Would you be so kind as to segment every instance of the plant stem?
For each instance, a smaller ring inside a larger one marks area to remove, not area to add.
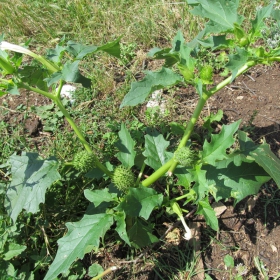
[[[209,92],[208,93],[209,97],[213,95],[224,87],[229,84],[233,81],[232,75],[220,83],[216,86],[207,91]],[[245,72],[250,68],[258,64],[258,62],[254,61],[248,61],[246,64],[239,69],[234,79],[239,76]]]
[[[70,125],[78,137],[80,141],[84,146],[86,150],[90,153],[94,153],[93,152],[89,144],[85,139],[82,133],[76,124],[73,120],[68,112],[65,108],[61,101],[59,96],[57,97],[53,97],[54,101],[59,108]],[[111,178],[112,174],[96,157],[96,163],[95,161],[96,167],[97,167],[107,175]]]
[[[198,119],[205,104],[209,97],[208,92],[207,93],[203,93],[200,99],[199,100],[197,105],[189,122],[182,139],[179,145],[178,146],[177,150],[181,148],[186,146],[187,142],[190,137],[196,123]],[[174,161],[172,165],[170,167],[168,171],[168,175],[171,176],[173,173],[178,163],[177,161]]]
[[[174,161],[175,160],[171,159],[157,170],[151,175],[141,183],[144,187],[148,187],[162,176],[166,173],[171,165]]]
[[[186,194],[175,198],[173,199],[177,201],[178,201],[185,198],[189,196],[189,193]]]
[[[182,139],[178,147],[178,149],[179,149],[186,146],[188,140],[198,119],[205,104],[209,97],[207,93],[203,93],[200,99],[199,100],[197,105],[189,122]]]
[[[97,276],[92,278],[91,280],[97,280],[113,271],[117,270],[118,268],[115,266],[113,266],[107,269],[103,272],[101,273]]]
[[[144,163],[143,163],[140,171],[138,177],[137,176],[136,186],[138,186],[140,181],[143,174],[143,172],[145,168],[146,164]]]
[[[55,96],[52,94],[48,92],[41,90],[37,88],[32,87],[22,82],[21,82],[17,83],[17,84],[19,88],[23,88],[31,91],[36,92],[54,101],[55,101]]]

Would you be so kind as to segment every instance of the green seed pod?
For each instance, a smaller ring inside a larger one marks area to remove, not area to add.
[[[240,39],[239,44],[241,47],[244,47],[248,45],[249,44],[249,40],[248,37],[244,37]]]
[[[95,166],[95,162],[96,160],[94,155],[87,152],[88,151],[83,151],[78,153],[74,156],[73,165],[77,170],[82,172],[85,173],[87,172]]]
[[[124,191],[131,187],[135,184],[135,179],[134,175],[131,170],[121,165],[115,168],[113,176],[112,181],[116,186],[119,190]]]
[[[189,166],[193,164],[197,157],[195,151],[192,150],[188,147],[183,147],[174,152],[174,158],[180,165],[185,166]]]
[[[204,85],[205,84],[212,84],[213,80],[212,82],[213,74],[213,67],[209,65],[206,65],[202,67],[200,71],[200,77]]]
[[[178,64],[177,66],[180,71],[180,72],[183,76],[186,82],[191,82],[194,78],[194,71],[191,71],[186,65]]]

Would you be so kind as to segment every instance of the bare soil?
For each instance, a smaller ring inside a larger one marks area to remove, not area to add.
[[[132,252],[126,247],[114,244],[103,249],[96,255],[88,255],[83,261],[86,267],[97,261],[105,269],[115,264],[119,269],[115,272],[108,275],[103,279],[137,279],[141,280],[156,279],[169,279],[177,270],[186,268],[192,257],[193,251],[197,256],[197,267],[198,275],[192,276],[187,271],[185,275],[178,275],[177,279],[204,279],[204,274],[209,274],[214,279],[230,279],[230,277],[238,274],[238,268],[244,267],[243,279],[252,279],[252,274],[262,279],[253,259],[257,256],[263,263],[270,277],[275,277],[280,271],[280,192],[274,182],[272,181],[262,187],[258,195],[249,197],[241,201],[234,209],[232,201],[224,202],[226,209],[219,217],[220,229],[218,233],[212,232],[201,217],[189,216],[189,222],[192,221],[198,235],[195,242],[188,242],[181,238],[181,229],[172,229],[163,242],[157,244],[145,252],[144,256],[134,263],[127,260],[137,258],[143,251],[135,251],[134,255],[128,256]],[[272,151],[280,157],[280,134],[279,130],[280,122],[280,65],[276,63],[273,67],[259,66],[236,80],[233,84],[211,98],[208,103],[205,113],[209,111],[216,112],[219,108],[224,111],[224,123],[242,119],[241,128],[249,132],[251,137],[258,143],[265,141],[270,144]],[[0,120],[9,124],[11,132],[13,127],[21,125],[22,129],[22,134],[35,140],[42,137],[42,130],[44,123],[35,115],[30,114],[28,118],[24,118],[24,113],[16,109],[22,104],[39,106],[49,104],[48,100],[33,93],[24,93],[19,96],[5,96],[0,99]],[[194,99],[193,89],[185,89],[177,93],[180,104],[187,104],[178,110],[182,117],[185,114],[189,115],[192,111]],[[228,254],[234,257],[235,268],[231,270],[225,267],[224,257]],[[163,232],[168,229],[161,220]],[[168,221],[170,226],[176,221]],[[161,265],[165,262],[166,266]]]

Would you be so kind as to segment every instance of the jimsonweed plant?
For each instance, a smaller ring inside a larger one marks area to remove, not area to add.
[[[258,44],[264,33],[266,19],[270,18],[279,25],[280,19],[279,10],[274,9],[274,2],[258,10],[249,30],[243,28],[244,16],[237,13],[239,0],[188,0],[192,14],[208,19],[204,29],[190,42],[185,42],[181,30],[177,33],[170,48],[160,49],[155,47],[148,54],[155,59],[165,60],[164,66],[158,71],[147,71],[143,80],[132,83],[130,91],[125,95],[120,107],[133,106],[146,102],[148,96],[156,90],[175,86],[194,86],[200,99],[175,149],[156,129],[147,128],[143,148],[134,141],[128,128],[122,122],[119,134],[119,141],[115,144],[119,151],[113,161],[103,161],[99,155],[103,153],[94,142],[89,144],[61,100],[61,90],[66,83],[76,83],[86,88],[91,88],[91,80],[83,75],[79,69],[80,61],[88,56],[100,51],[105,52],[120,59],[120,38],[102,46],[89,46],[70,41],[66,43],[62,40],[54,49],[48,50],[45,57],[38,55],[24,46],[20,46],[8,43],[1,37],[0,47],[1,89],[0,95],[19,94],[21,89],[32,91],[49,98],[61,111],[83,146],[85,151],[72,155],[72,161],[59,163],[55,157],[44,159],[36,153],[22,152],[21,155],[13,154],[8,161],[11,166],[11,181],[6,189],[5,208],[15,226],[23,210],[28,213],[36,213],[40,211],[40,204],[48,203],[45,199],[49,189],[60,181],[63,186],[63,168],[72,168],[80,176],[94,178],[93,183],[83,191],[90,207],[79,221],[66,223],[67,233],[58,240],[58,251],[44,279],[51,280],[66,272],[77,259],[82,259],[85,254],[98,249],[107,231],[112,228],[126,245],[140,248],[159,241],[153,230],[155,225],[151,215],[154,210],[165,209],[170,214],[176,214],[181,220],[186,232],[184,236],[186,240],[190,240],[192,236],[183,214],[188,203],[196,206],[196,213],[204,216],[207,224],[214,230],[218,230],[218,221],[209,201],[209,195],[216,201],[233,197],[236,204],[249,195],[256,194],[263,183],[273,178],[280,187],[280,161],[270,150],[269,146],[265,143],[258,145],[248,138],[247,134],[238,129],[240,121],[223,126],[219,134],[212,134],[211,122],[218,120],[220,115],[210,115],[204,122],[211,139],[203,141],[201,151],[192,142],[192,132],[207,100],[212,96],[251,68],[259,64],[270,64],[280,60],[280,48],[267,48]],[[211,52],[222,50],[224,55],[222,70],[228,70],[228,75],[218,84],[214,83],[213,75],[215,66],[200,59],[202,49]],[[160,192],[155,188],[154,183],[164,177],[171,177],[175,186],[180,185],[184,189],[180,196],[167,184],[165,190]],[[28,56],[37,63],[23,63],[23,55]],[[26,249],[25,244],[16,244],[19,248],[17,255]],[[7,254],[9,240],[5,239],[6,244],[1,254]],[[12,259],[7,257],[4,261]]]

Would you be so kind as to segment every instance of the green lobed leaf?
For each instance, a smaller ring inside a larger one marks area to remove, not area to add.
[[[158,238],[152,234],[152,226],[146,224],[138,218],[137,218],[133,226],[128,230],[128,234],[129,238],[130,239],[133,246],[137,248],[141,248],[149,245],[153,243],[158,241]]]
[[[233,123],[229,125],[223,125],[222,129],[220,133],[216,135],[212,134],[211,141],[209,144],[206,139],[203,146],[202,156],[202,160],[207,163],[214,165],[215,165],[215,161],[222,160],[226,158],[227,158],[226,149],[228,149],[234,142],[233,134],[236,132],[239,126],[240,122],[240,120],[238,121]]]
[[[72,41],[68,41],[67,44],[66,50],[70,53],[76,58],[74,59],[80,60],[85,56],[90,53],[92,53],[96,51],[98,47],[97,46],[87,45],[83,45],[83,44]]]
[[[121,124],[121,129],[118,134],[120,139],[117,143],[116,145],[120,152],[117,153],[117,157],[120,161],[125,167],[130,168],[134,165],[134,161],[136,154],[134,150],[135,142],[132,138],[127,128],[126,128],[124,123]]]
[[[213,50],[223,47],[229,47],[231,42],[230,40],[226,39],[226,35],[221,35],[217,36],[212,36],[204,40],[198,40],[198,41],[203,47],[210,48]]]
[[[45,78],[44,80],[47,84],[48,88],[49,87],[53,84],[58,82],[59,80],[63,78],[62,75],[63,74],[59,71],[60,72],[56,72],[52,74],[51,74],[49,78]]]
[[[7,261],[8,260],[10,260],[15,257],[22,253],[27,247],[26,246],[12,243],[10,243],[7,249],[7,252],[4,253],[4,255],[3,259]]]
[[[265,22],[264,19],[270,16],[270,15],[273,10],[273,1],[271,1],[271,2],[268,6],[264,7],[257,11],[257,14],[255,19],[251,21],[252,27],[249,33],[252,37],[257,36],[259,36],[261,33],[261,29],[265,26]]]
[[[118,234],[119,234],[120,238],[126,242],[130,247],[131,245],[126,229],[126,222],[125,220],[126,216],[124,212],[119,212],[114,215],[114,220],[115,218],[116,224],[117,224],[115,229]]]
[[[227,57],[229,57],[229,62],[224,66],[227,68],[231,70],[232,74],[231,83],[235,78],[237,73],[240,68],[245,65],[249,57],[249,54],[245,49],[237,47],[236,50],[237,50],[237,54],[231,54]]]
[[[57,170],[58,168],[58,161],[53,156],[45,160],[41,159],[37,153],[22,153],[22,156],[12,155],[9,160],[11,165],[12,180],[7,190],[5,205],[8,213],[13,220],[15,222],[20,212],[24,209],[28,212],[35,213],[39,211],[39,204],[45,202],[45,195],[46,191],[55,181],[60,179],[60,176]]]
[[[218,224],[218,220],[216,216],[215,212],[209,203],[208,198],[204,199],[206,200],[200,201],[198,203],[198,207],[196,213],[196,214],[200,214],[204,216],[207,224],[213,229],[217,232],[219,228]]]
[[[67,234],[63,237],[58,240],[58,250],[56,256],[47,273],[44,280],[51,280],[55,279],[59,274],[67,271],[72,264],[77,258],[82,259],[87,251],[86,249],[87,247],[94,248],[99,248],[100,238],[103,238],[108,229],[111,227],[114,221],[113,219],[113,215],[104,213],[101,214],[91,215],[85,215],[80,221],[73,223],[66,223],[68,230]]]
[[[148,71],[144,79],[138,82],[133,82],[130,90],[125,96],[119,108],[126,106],[134,106],[138,104],[143,103],[148,95],[152,92],[159,89],[169,86],[171,86],[183,81],[183,78],[169,69],[163,67],[160,71],[156,72]]]
[[[192,183],[194,180],[191,173],[184,167],[177,167],[175,170],[174,175],[176,175],[178,179],[178,182],[177,180],[176,185],[180,185],[183,186],[187,189],[189,189],[191,185],[191,181]]]
[[[180,64],[183,65],[187,66],[188,69],[193,72],[195,68],[195,66],[196,60],[191,56],[192,48],[185,44],[185,39],[184,41],[183,33],[179,30],[173,40],[173,47],[172,52],[175,53],[177,53],[176,52],[180,54]]]
[[[20,95],[20,93],[16,84],[12,82],[10,82],[7,87],[7,92],[13,95]]]
[[[171,52],[171,48],[169,48],[161,49],[156,47],[156,48],[151,49],[148,54],[149,57],[153,57],[153,59],[163,59],[165,60],[164,67],[171,67],[175,64],[180,61],[180,58],[178,53]]]
[[[48,71],[45,69],[41,68],[37,66],[29,66],[27,65],[18,71],[18,73],[21,78],[22,82],[24,82],[28,84],[30,86],[35,86],[42,90],[47,91],[48,91],[48,87],[46,82],[43,80],[48,77]]]
[[[249,195],[256,194],[259,190],[259,189],[263,184],[272,178],[266,173],[264,169],[254,162],[249,162],[243,161],[236,166],[234,157],[231,158],[216,162],[216,166],[210,165],[203,166],[203,169],[206,170],[206,177],[209,185],[212,184],[216,187],[217,192],[213,194],[218,200],[222,198],[225,199],[229,198],[230,196],[236,199],[235,203],[237,203]]]
[[[121,37],[120,37],[114,41],[106,43],[105,45],[98,47],[98,51],[101,50],[108,53],[109,54],[118,58],[121,58],[120,44],[119,44]]]
[[[84,192],[86,199],[93,203],[95,207],[97,207],[103,202],[108,202],[115,201],[115,199],[117,196],[117,194],[115,193],[110,193],[108,188],[103,188],[105,189],[96,190],[92,190],[86,189]]]
[[[109,42],[101,46],[89,46],[74,42],[75,41],[69,41],[67,44],[67,51],[74,55],[75,59],[81,60],[83,58],[87,55],[90,54],[94,53],[98,51],[102,51],[106,52],[115,57],[120,58],[120,44],[119,44],[121,37],[112,42]]]
[[[143,154],[146,158],[145,163],[149,166],[156,170],[162,166],[168,159],[168,155],[166,153],[166,149],[169,145],[169,141],[166,141],[163,136],[163,135],[159,134],[159,132],[155,130],[148,130],[147,132],[148,134],[144,136],[145,138],[145,150]]]
[[[163,196],[162,194],[158,194],[154,189],[148,188],[138,187],[140,188],[130,188],[129,191],[125,197],[125,199],[121,202],[117,208],[117,210],[120,210],[125,212],[127,216],[136,217],[142,217],[147,220],[149,217],[154,208],[159,206],[161,205],[163,200]]]
[[[222,119],[223,115],[223,111],[219,109],[216,115],[212,112],[211,111],[210,116],[208,116],[203,119],[204,121],[203,127],[207,129],[210,133],[214,131],[214,130],[211,126],[212,123],[214,122],[218,122]]]
[[[60,63],[61,58],[66,49],[66,47],[60,45],[56,45],[55,49],[49,49],[47,53],[47,58],[52,61],[56,63]]]
[[[192,181],[196,182],[195,183],[192,189],[194,190],[197,196],[197,201],[199,201],[203,199],[208,193],[209,189],[209,185],[206,179],[206,171],[204,170],[202,170],[202,164],[198,164],[200,165],[196,165],[193,169],[188,169],[188,171],[191,175]]]
[[[255,145],[253,141],[249,138],[247,136],[245,132],[239,131],[238,134],[239,136],[240,148],[246,155],[250,155],[268,174],[272,177],[278,186],[279,188],[280,186],[280,161],[271,150],[268,144],[264,143],[260,145]]]
[[[206,18],[210,19],[213,22],[221,28],[217,31],[217,27],[215,32],[218,32],[226,31],[234,29],[234,23],[242,23],[242,18],[238,15],[237,11],[239,3],[239,0],[198,0],[194,2],[192,1],[188,1],[189,4],[193,4],[194,8],[191,11],[192,14]]]
[[[89,88],[91,87],[91,80],[87,78],[82,75],[81,74],[79,70],[78,65],[80,61],[78,60],[72,63],[69,61],[66,62],[62,70],[62,79],[66,81],[66,82],[81,83],[84,87]]]

